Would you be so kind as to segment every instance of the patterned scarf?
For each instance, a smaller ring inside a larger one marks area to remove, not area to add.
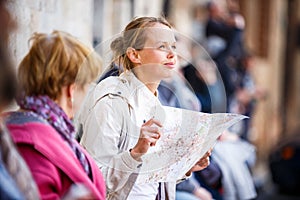
[[[72,122],[67,116],[65,112],[52,100],[48,96],[44,95],[45,96],[27,96],[18,100],[18,105],[23,109],[32,111],[47,121],[60,135],[69,145],[77,157],[86,173],[90,178],[90,167],[86,157],[84,153],[80,150],[78,142],[75,139],[75,128],[72,123]]]

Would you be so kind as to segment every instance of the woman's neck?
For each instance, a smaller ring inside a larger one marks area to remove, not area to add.
[[[157,96],[157,89],[159,84],[155,83],[150,83],[146,84],[144,83],[149,90],[156,96]]]
[[[149,77],[146,76],[145,77],[143,73],[138,73],[141,71],[137,70],[132,70],[134,74],[148,89],[156,96],[157,96],[157,90],[160,83],[160,81],[149,80]]]

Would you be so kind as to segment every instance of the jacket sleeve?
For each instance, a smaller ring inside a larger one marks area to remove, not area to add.
[[[130,119],[130,114],[128,110],[129,108],[127,102],[120,97],[108,95],[95,102],[97,103],[92,106],[85,116],[80,116],[80,122],[83,126],[83,137],[82,135],[81,143],[93,158],[102,172],[105,180],[108,195],[112,195],[122,192],[126,192],[128,195],[136,179],[141,163],[132,158],[129,151],[130,145],[128,141],[128,137],[132,137],[134,133],[129,133]]]

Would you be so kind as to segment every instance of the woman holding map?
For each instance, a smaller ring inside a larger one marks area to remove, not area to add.
[[[102,81],[91,90],[84,106],[78,118],[79,123],[82,123],[83,133],[81,143],[88,152],[92,155],[102,172],[106,181],[107,193],[107,199],[127,199],[132,200],[137,199],[141,200],[152,199],[175,199],[175,189],[176,181],[160,183],[158,182],[150,182],[140,183],[136,180],[143,174],[148,172],[140,172],[142,166],[148,164],[143,162],[143,156],[152,152],[160,138],[163,119],[159,114],[161,111],[162,107],[157,97],[157,89],[161,80],[165,78],[170,77],[177,61],[176,48],[176,40],[171,26],[164,18],[146,17],[140,17],[132,20],[126,27],[121,36],[115,39],[111,44],[111,49],[115,53],[113,62],[122,64],[124,71],[119,77],[109,77]],[[191,172],[203,169],[208,166],[210,152],[207,152],[185,175],[189,176]],[[164,166],[156,166],[156,169],[150,170],[159,170]]]

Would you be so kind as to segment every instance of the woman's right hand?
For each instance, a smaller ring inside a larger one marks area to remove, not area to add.
[[[136,160],[140,160],[141,156],[142,156],[147,153],[147,152],[150,147],[151,146],[155,146],[156,143],[159,138],[160,138],[161,134],[159,130],[160,127],[162,127],[161,123],[159,121],[152,118],[143,124],[140,130],[140,134],[139,139],[137,143],[133,149],[131,149],[131,156]]]

